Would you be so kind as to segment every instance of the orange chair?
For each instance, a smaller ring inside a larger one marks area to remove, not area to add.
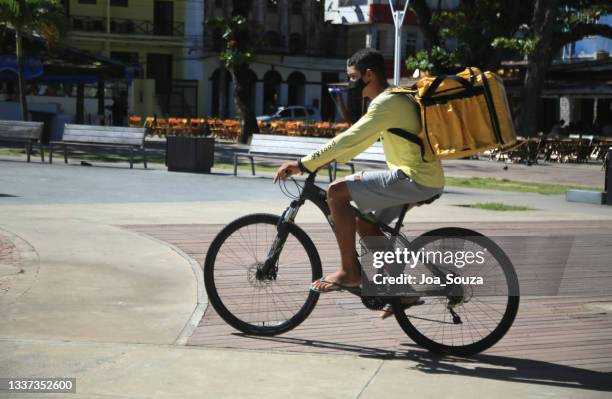
[[[287,122],[286,127],[286,134],[289,136],[299,136],[303,135],[304,130],[303,125],[304,127],[304,122],[300,121],[297,121],[293,122]]]
[[[261,121],[257,121],[257,124],[260,132],[263,133],[270,133],[270,123],[268,122]]]
[[[189,128],[186,118],[170,118],[169,121],[170,130],[171,134],[178,136],[183,136],[188,134]]]
[[[156,121],[155,126],[154,128],[156,133],[160,136],[165,136],[170,133],[171,128],[168,120],[164,118],[157,118]]]
[[[208,121],[211,132],[215,138],[220,139],[225,139],[226,135],[226,130],[224,125],[221,120],[217,119],[210,119],[209,122]]]
[[[142,117],[134,116],[132,116],[128,118],[128,126],[131,127],[142,127]]]
[[[153,117],[147,117],[144,122],[143,127],[147,127],[147,128],[151,127],[152,128],[154,124],[155,120],[155,118]]]
[[[146,130],[146,134],[151,136],[155,134],[154,123],[154,117],[147,117],[142,125]]]
[[[226,128],[227,135],[226,139],[236,142],[239,139],[240,135],[241,126],[240,125],[240,120],[234,120],[231,119],[223,121]]]
[[[188,125],[189,133],[191,136],[199,136],[204,134],[206,120],[203,118],[191,118],[189,121]]]
[[[287,135],[287,122],[283,121],[276,121],[271,123],[271,130],[272,134],[283,135]]]

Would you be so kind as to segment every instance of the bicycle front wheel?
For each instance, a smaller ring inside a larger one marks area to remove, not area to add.
[[[235,220],[224,228],[211,243],[204,263],[204,275],[205,285],[210,302],[222,319],[236,329],[247,334],[269,336],[284,333],[296,327],[307,318],[317,303],[319,294],[309,290],[310,284],[322,276],[321,262],[315,246],[306,233],[295,224],[288,224],[289,235],[283,246],[276,264],[273,278],[259,278],[257,272],[266,259],[277,235],[277,225],[281,217],[269,214],[253,214]]]
[[[398,305],[399,299],[394,297],[393,304],[394,314],[402,329],[419,345],[433,352],[461,356],[470,356],[488,349],[500,340],[510,328],[518,311],[519,301],[519,285],[517,275],[511,262],[502,249],[492,240],[474,231],[461,228],[443,228],[428,232],[416,238],[410,245],[413,251],[468,250],[473,252],[482,251],[484,262],[474,274],[494,283],[495,292],[479,290],[460,285],[453,287],[454,295],[423,297],[423,304],[404,309]],[[454,276],[464,273],[453,268]],[[442,269],[446,266],[435,266]]]

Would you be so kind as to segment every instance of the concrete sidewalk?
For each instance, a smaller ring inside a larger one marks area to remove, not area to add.
[[[0,193],[15,196],[0,198],[0,233],[18,248],[23,272],[14,276],[8,291],[0,295],[0,377],[77,377],[77,393],[65,397],[99,398],[280,397],[364,398],[446,397],[471,398],[485,391],[489,397],[608,397],[612,391],[607,374],[560,367],[546,375],[539,364],[523,364],[519,359],[494,359],[484,356],[473,360],[439,359],[417,349],[405,359],[387,360],[353,356],[306,355],[192,348],[182,345],[206,306],[200,266],[170,245],[120,227],[125,224],[224,223],[249,212],[281,212],[289,202],[267,179],[171,174],[164,171],[125,170],[114,168],[84,168],[60,165],[46,166],[0,162]],[[409,216],[415,221],[447,220],[612,220],[612,213],[605,207],[565,203],[562,198],[515,193],[452,189],[437,204],[417,209]],[[528,212],[506,213],[457,208],[453,204],[497,199],[541,209]],[[302,208],[298,222],[322,222],[322,217],[312,205]],[[39,395],[15,394],[16,398],[35,397]]]
[[[115,226],[91,223],[74,219],[30,218],[27,212],[21,213],[22,217],[11,218],[0,210],[0,234],[17,236],[35,251],[36,259],[26,271],[17,276],[15,282],[27,286],[14,295],[10,286],[7,294],[0,297],[0,337],[18,337],[26,339],[74,339],[101,342],[129,342],[171,344],[176,341],[190,318],[198,299],[194,269],[199,272],[198,266],[192,267],[190,261],[165,245],[161,245],[151,239]]]
[[[526,367],[518,360],[499,363],[485,356],[480,360],[438,358],[416,351],[411,359],[386,360],[349,356],[333,356],[204,349],[163,345],[50,341],[0,340],[0,375],[33,376],[69,376],[77,379],[77,394],[65,394],[66,398],[277,398],[327,398],[332,399],[375,398],[403,399],[414,396],[425,398],[469,398],[480,397],[484,391],[489,398],[608,398],[610,390],[609,376],[602,373],[578,372],[570,368],[563,370],[545,370],[538,363]],[[13,398],[37,398],[37,395],[13,394]],[[6,365],[11,365],[11,372],[7,374]]]

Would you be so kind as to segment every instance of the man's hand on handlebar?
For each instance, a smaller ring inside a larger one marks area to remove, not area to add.
[[[275,183],[280,180],[285,180],[291,176],[297,174],[303,174],[301,171],[297,161],[285,161],[279,168],[274,176],[273,183]]]

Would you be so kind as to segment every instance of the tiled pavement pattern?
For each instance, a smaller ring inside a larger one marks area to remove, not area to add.
[[[20,262],[20,256],[17,247],[9,240],[8,236],[4,235],[0,231],[0,296],[9,290],[8,284],[10,276],[13,276],[21,271]]]
[[[477,358],[488,363],[512,366],[518,379],[522,368],[541,369],[541,378],[545,379],[548,372],[570,368],[576,380],[612,371],[612,295],[605,293],[587,296],[522,297],[518,316],[509,333],[496,345]],[[188,343],[193,346],[298,352],[309,352],[380,357],[397,357],[422,358],[423,353],[402,331],[393,318],[382,321],[378,319],[378,313],[365,309],[358,298],[347,293],[322,294],[316,308],[308,319],[293,331],[277,337],[247,337],[228,327],[210,305]],[[461,223],[462,227],[471,228],[489,235],[518,235],[541,236],[574,234],[591,237],[589,247],[596,252],[612,253],[612,225],[608,222],[561,222]],[[147,225],[125,226],[130,229],[147,234],[176,246],[202,264],[209,244],[223,225]],[[300,226],[313,238],[321,256],[324,273],[333,271],[338,261],[338,253],[334,237],[328,226],[323,224],[304,224]],[[583,278],[589,278],[590,283],[609,287],[612,282],[612,265],[609,259],[599,257],[590,270],[576,271],[573,281],[579,285],[585,283]],[[444,225],[435,223],[410,224],[406,232],[410,237]]]

